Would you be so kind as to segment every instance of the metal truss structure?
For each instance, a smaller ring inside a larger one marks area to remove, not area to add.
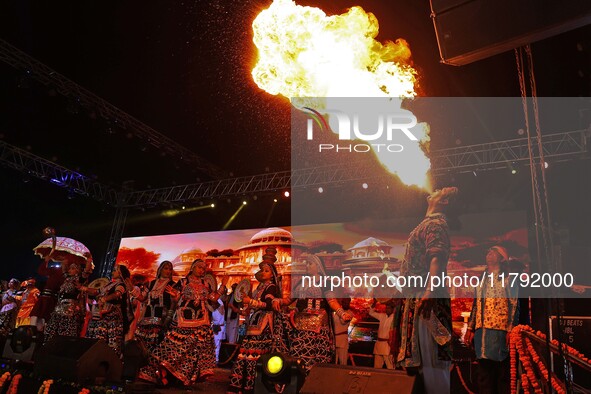
[[[117,208],[114,218],[110,236],[108,245],[103,262],[100,267],[100,277],[110,277],[112,268],[116,261],[117,253],[119,249],[126,221],[128,210],[124,208]]]
[[[491,170],[504,168],[513,163],[529,162],[528,138],[517,139],[446,149],[432,152],[431,161],[434,175],[441,175],[447,172],[459,173],[480,170]],[[562,160],[568,160],[588,152],[588,143],[591,136],[591,130],[587,129],[547,135],[542,135],[542,146],[544,158],[558,158]],[[532,148],[534,155],[534,159],[539,159],[540,155],[537,143],[532,140]]]
[[[366,160],[353,163],[345,168],[340,165],[301,169],[165,188],[140,191],[128,190],[123,184],[122,191],[117,191],[95,180],[39,157],[29,152],[0,141],[0,163],[21,172],[26,175],[33,176],[81,195],[87,196],[117,208],[115,215],[106,253],[100,268],[101,277],[108,276],[114,264],[122,236],[129,208],[151,207],[162,204],[181,203],[203,199],[211,199],[229,196],[271,193],[283,190],[304,189],[310,187],[344,184],[353,181],[383,179],[387,181],[392,176],[384,171],[376,171],[376,164]],[[506,169],[509,164],[528,161],[527,138],[448,149],[432,152],[431,157],[434,175],[439,176],[451,173],[490,170],[501,168]],[[590,130],[575,131],[544,136],[542,146],[544,157],[562,160],[570,160],[580,157],[589,158],[588,140],[591,136]]]
[[[349,168],[344,168],[340,165],[333,165],[322,167],[310,168],[233,178],[224,180],[198,183],[164,188],[130,192],[121,197],[121,207],[133,207],[152,206],[164,203],[169,203],[193,201],[201,199],[212,199],[221,197],[273,192],[290,189],[290,190],[357,180],[368,179],[371,163],[367,161],[362,161],[356,163]]]
[[[116,206],[118,202],[119,193],[115,190],[93,179],[37,156],[29,152],[0,141],[0,163],[6,166],[22,172],[23,174],[45,180],[55,185],[66,189],[77,194],[87,196],[109,205]]]
[[[349,166],[333,165],[241,177],[163,188],[139,191],[127,190],[117,191],[90,178],[35,155],[29,152],[0,141],[0,162],[9,167],[68,189],[78,194],[88,196],[110,205],[122,208],[147,207],[168,203],[181,203],[204,199],[213,199],[223,197],[270,193],[282,190],[342,184],[347,182],[380,178],[386,179],[391,176],[384,171],[376,171],[376,164],[369,161],[358,161]],[[525,162],[529,160],[527,143],[527,138],[488,143],[434,151],[431,155],[433,175],[438,176],[445,174],[489,170],[504,168],[513,163]],[[580,130],[543,136],[544,157],[565,160],[576,158],[589,151],[588,141],[591,136],[590,130]],[[534,152],[538,150],[535,143]]]
[[[74,82],[5,41],[0,39],[0,60],[19,70],[25,72],[27,76],[35,79],[47,86],[53,87],[62,95],[73,99],[81,106],[94,111],[105,119],[109,120],[115,126],[127,130],[164,153],[190,164],[194,168],[215,179],[219,179],[225,177],[225,172],[218,167],[210,163],[182,145],[168,137],[160,133]]]
[[[374,165],[367,161],[359,161],[344,168],[340,165],[301,169],[229,179],[126,193],[121,197],[120,204],[124,207],[147,207],[165,203],[183,202],[231,196],[271,192],[288,189],[299,189],[316,186],[325,186],[359,180],[367,180],[391,177],[383,171],[376,173]],[[468,172],[504,168],[513,163],[529,161],[527,138],[482,144],[441,150],[432,152],[431,158],[434,176],[439,176],[449,173]],[[559,158],[563,160],[569,160],[588,152],[589,129],[543,136],[544,158]],[[534,153],[538,146],[534,143]]]

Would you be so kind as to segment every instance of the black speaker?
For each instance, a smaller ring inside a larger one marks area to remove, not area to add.
[[[42,340],[42,336],[39,335],[35,326],[20,326],[12,331],[9,335],[4,345],[3,350],[2,357],[9,359],[27,362],[33,361],[34,354]]]
[[[149,352],[142,343],[135,340],[130,340],[124,344],[123,355],[124,359],[122,377],[127,380],[135,380],[140,368],[148,364],[149,360]]]
[[[540,0],[431,0],[431,10],[442,63],[454,65],[463,65],[507,51],[517,47],[563,33],[591,23],[591,2],[587,0],[572,0],[566,1]]]
[[[373,394],[387,392],[402,394],[410,394],[417,391],[415,389],[415,376],[408,376],[405,372],[390,370],[377,369],[362,367],[353,367],[330,364],[318,364],[312,368],[299,394],[311,394],[315,393],[332,394],[354,393],[357,394]]]
[[[113,382],[120,381],[122,373],[122,363],[118,355],[102,340],[84,338],[56,337],[40,348],[35,357],[34,373],[43,377],[59,378],[84,384],[108,381]]]

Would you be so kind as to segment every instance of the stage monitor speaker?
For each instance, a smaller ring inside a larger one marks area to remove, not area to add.
[[[417,391],[415,389],[415,376],[409,376],[404,372],[391,370],[367,368],[368,367],[355,367],[330,364],[318,364],[312,368],[299,394],[311,394],[315,393],[330,394],[342,394],[346,393],[365,394],[373,394],[387,392],[401,394],[410,394]]]
[[[32,362],[34,354],[37,349],[42,338],[38,333],[35,326],[20,326],[12,331],[9,335],[4,345],[3,350],[2,357],[8,359],[16,360],[26,362]]]
[[[125,343],[123,350],[123,357],[124,359],[122,376],[126,380],[135,380],[140,369],[149,363],[149,352],[144,345],[136,340],[130,340]]]
[[[102,340],[84,338],[56,337],[44,345],[36,354],[34,368],[35,374],[45,377],[60,378],[82,384],[102,382],[106,381],[114,382],[120,381],[122,373],[122,363],[118,355]]]
[[[585,0],[554,1],[546,0],[431,0],[431,9],[441,60],[444,64],[464,65],[537,41],[569,31],[591,23],[591,1]]]

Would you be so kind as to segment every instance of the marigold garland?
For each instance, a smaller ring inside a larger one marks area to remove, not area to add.
[[[548,370],[543,361],[536,351],[530,339],[526,337],[523,333],[525,331],[532,333],[543,340],[546,340],[546,335],[540,331],[534,331],[531,327],[524,325],[515,326],[510,335],[510,366],[511,394],[517,394],[517,358],[518,354],[525,373],[521,373],[521,380],[524,393],[531,393],[532,387],[536,394],[544,392],[540,386],[533,367],[532,363],[536,365],[542,379],[547,383]],[[577,350],[566,344],[560,343],[555,338],[550,342],[564,352],[569,354],[585,362],[589,363],[589,358]],[[566,393],[565,384],[552,373],[551,383],[554,390],[560,394]]]
[[[525,338],[528,350],[530,353],[534,362],[536,363],[540,372],[542,378],[547,382],[548,371],[546,367],[540,357],[537,353],[531,342],[530,338]],[[551,383],[553,388],[557,391],[558,394],[566,394],[566,391],[563,386],[559,383],[559,379],[552,373]]]
[[[5,372],[0,378],[0,392],[7,380],[9,380],[11,376],[10,372]]]
[[[532,365],[530,355],[526,352],[524,348],[522,339],[519,335],[519,331],[515,342],[520,361],[523,366],[525,373],[521,375],[522,379],[523,386],[525,392],[526,386],[526,381],[528,384],[528,390],[529,388],[529,383],[533,389],[535,394],[544,394],[535,375]]]
[[[11,383],[8,389],[7,394],[16,394],[18,389],[18,385],[21,379],[22,379],[22,375],[20,374],[16,374],[12,379]]]
[[[49,394],[49,392],[50,388],[54,381],[50,379],[51,380],[45,380],[40,387],[38,391],[38,394]]]
[[[517,352],[516,348],[515,333],[509,333],[510,337],[510,380],[511,394],[517,394],[517,367],[516,363],[517,361],[516,352]]]

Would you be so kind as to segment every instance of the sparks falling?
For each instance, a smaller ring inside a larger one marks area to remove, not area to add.
[[[269,8],[260,12],[253,22],[254,42],[258,50],[258,61],[252,72],[254,80],[260,88],[273,95],[279,94],[288,98],[296,108],[312,107],[320,112],[327,107],[325,97],[391,97],[412,98],[416,96],[415,87],[417,73],[410,64],[411,52],[407,42],[403,39],[381,43],[374,38],[378,36],[379,26],[376,17],[356,6],[341,15],[327,16],[320,8],[299,6],[290,0],[274,0]],[[387,170],[398,175],[405,184],[426,187],[427,172],[430,166],[429,160],[417,143],[417,165],[410,166],[406,163],[402,163],[393,155],[374,153]],[[428,127],[419,125],[418,129],[424,132],[420,139],[422,146],[428,142]]]

